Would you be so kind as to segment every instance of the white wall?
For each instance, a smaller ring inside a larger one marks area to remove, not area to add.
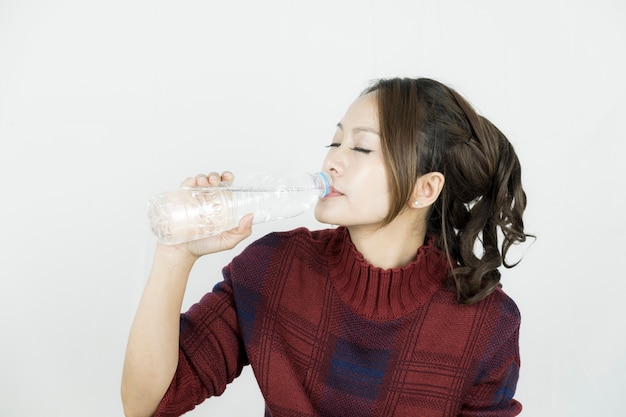
[[[517,394],[528,416],[623,416],[622,392],[626,361],[623,249],[626,224],[624,220],[625,82],[626,4],[620,0],[572,1],[402,1],[376,0],[291,2],[285,1],[212,2],[208,1],[134,0],[86,1],[0,0],[0,307],[0,416],[113,416],[122,414],[118,391],[126,337],[149,267],[154,244],[145,215],[145,201],[155,192],[177,186],[183,177],[209,170],[253,171],[269,166],[318,170],[328,142],[343,111],[370,79],[387,76],[431,76],[453,85],[511,138],[522,160],[529,203],[526,224],[539,237],[518,269],[505,271],[504,286],[523,310],[522,372]],[[262,415],[262,404],[249,371],[220,398],[209,400],[189,415]],[[201,260],[193,272],[185,307],[211,288],[233,252]],[[318,227],[310,214],[293,221],[256,227],[255,236],[300,225]]]

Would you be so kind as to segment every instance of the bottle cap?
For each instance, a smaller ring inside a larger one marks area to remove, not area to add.
[[[324,172],[319,172],[315,175],[321,180],[320,183],[321,198],[325,197],[330,193],[332,181],[329,175]]]

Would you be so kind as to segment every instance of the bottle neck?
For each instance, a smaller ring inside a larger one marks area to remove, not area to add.
[[[326,197],[330,193],[332,185],[332,181],[331,177],[327,174],[323,172],[318,172],[313,174],[315,186],[319,190],[320,198]]]

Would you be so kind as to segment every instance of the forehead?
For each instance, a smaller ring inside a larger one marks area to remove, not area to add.
[[[358,127],[369,128],[377,130],[379,126],[377,101],[373,93],[369,93],[359,97],[350,105],[340,123],[342,126],[351,128]]]

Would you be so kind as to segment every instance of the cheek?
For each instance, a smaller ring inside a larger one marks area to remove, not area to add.
[[[383,167],[378,167],[371,170],[368,181],[373,191],[374,191],[380,196],[389,196],[389,186],[386,171]]]
[[[372,175],[369,175],[367,179],[362,183],[365,190],[364,196],[369,203],[368,205],[378,211],[387,211],[390,205],[390,192],[386,176],[384,171],[377,170],[373,170]]]

